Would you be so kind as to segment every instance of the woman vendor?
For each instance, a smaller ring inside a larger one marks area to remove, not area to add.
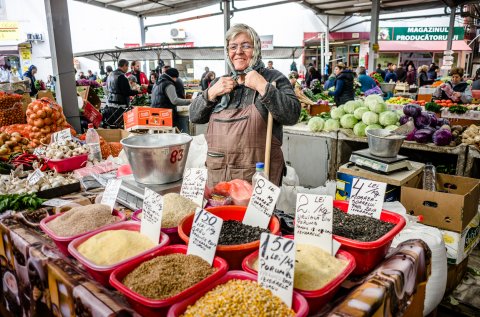
[[[290,82],[285,76],[275,69],[267,69],[261,59],[261,41],[256,31],[245,24],[236,24],[228,30],[226,36],[226,57],[230,70],[229,74],[216,79],[206,90],[193,101],[190,107],[190,120],[194,123],[209,123],[206,138],[208,146],[207,156],[208,180],[209,186],[234,179],[242,179],[250,182],[255,171],[255,162],[264,162],[268,112],[273,115],[273,132],[271,153],[270,180],[275,184],[280,185],[285,165],[281,148],[282,143],[283,125],[294,125],[298,120],[301,107]]]
[[[451,79],[452,80],[439,86],[434,93],[433,96],[439,99],[449,99],[455,102],[459,102],[467,104],[471,102],[473,98],[471,88],[471,86],[467,83],[463,81],[464,70],[461,68],[453,67],[450,72]]]

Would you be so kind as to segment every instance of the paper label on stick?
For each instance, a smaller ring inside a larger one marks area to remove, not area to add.
[[[64,143],[69,140],[72,140],[71,130],[68,128],[52,134],[51,139],[52,142],[63,143]]]
[[[46,149],[43,147],[37,147],[36,149],[35,147],[33,154],[37,156],[44,156],[46,153]]]
[[[365,179],[353,178],[350,197],[349,201],[348,212],[350,214],[362,215],[380,219],[386,189],[386,185],[385,183],[373,181]]]
[[[33,173],[29,174],[28,178],[27,176],[28,183],[30,186],[34,185],[40,181],[45,175],[40,169],[36,168]]]
[[[310,244],[322,249],[327,252],[334,255],[332,247],[333,243],[332,237],[333,209],[333,197],[328,195],[298,194],[297,193],[295,225],[295,242],[302,244]]]
[[[257,282],[262,286],[271,290],[274,294],[282,299],[288,307],[291,307],[293,294],[294,282],[295,252],[296,253],[295,241],[275,235],[266,233],[261,234],[259,253],[259,266]]]
[[[213,262],[220,233],[223,223],[223,219],[212,214],[201,208],[197,208],[194,217],[187,252],[187,254],[192,254],[201,257],[211,265]]]
[[[70,201],[62,199],[54,198],[49,200],[48,200],[43,203],[42,205],[46,206],[57,207],[61,207],[66,205],[72,202]]]
[[[280,193],[280,188],[276,186],[265,178],[260,176],[257,181],[253,190],[253,194],[250,200],[243,220],[243,224],[260,227],[261,228],[267,228],[271,218]]]
[[[160,237],[161,233],[161,226],[163,210],[163,198],[161,195],[146,187],[145,188],[144,197],[142,211],[141,226],[140,233],[149,237],[155,244],[159,244]]]
[[[191,200],[199,206],[203,206],[204,192],[208,174],[207,169],[203,168],[186,168],[184,175],[180,194],[184,197]]]
[[[116,200],[122,181],[121,179],[110,179],[107,184],[101,200],[101,203],[110,207],[110,208],[112,212],[116,201]]]

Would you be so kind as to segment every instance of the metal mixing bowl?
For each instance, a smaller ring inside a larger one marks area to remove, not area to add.
[[[404,140],[406,136],[398,135],[390,135],[391,130],[381,129],[375,129],[373,130],[368,130],[366,131],[370,153],[375,156],[389,158],[397,156]]]
[[[122,139],[121,142],[125,151],[135,179],[138,182],[144,184],[164,184],[177,181],[182,178],[192,137],[185,134],[166,134],[150,134],[140,135]]]

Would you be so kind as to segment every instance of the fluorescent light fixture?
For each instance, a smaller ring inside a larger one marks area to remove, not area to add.
[[[342,44],[346,43],[342,41],[340,42],[331,42],[328,44],[333,45]]]
[[[359,7],[368,6],[372,5],[372,1],[367,1],[369,2],[361,2],[353,4],[353,7]]]

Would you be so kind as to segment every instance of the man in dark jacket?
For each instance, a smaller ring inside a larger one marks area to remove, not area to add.
[[[175,82],[175,86],[176,92],[178,97],[184,99],[185,97],[185,91],[184,84],[178,74],[176,81]],[[167,70],[171,68],[171,66],[167,65],[165,65],[162,69],[162,74],[166,73]],[[177,71],[178,73],[178,70]]]
[[[114,126],[121,127],[123,124],[122,116],[128,107],[130,99],[130,97],[141,93],[138,91],[132,90],[127,78],[125,77],[125,73],[128,69],[128,61],[122,58],[118,63],[118,68],[109,75],[107,79],[107,88],[109,92],[108,97],[107,105],[102,112],[104,124],[106,126]]]
[[[405,82],[407,74],[406,70],[404,69],[403,65],[400,64],[396,70],[395,72],[397,76],[398,81],[401,82]]]
[[[377,66],[377,70],[376,68],[375,72],[381,75],[384,80],[385,80],[386,74],[386,72],[380,67],[383,66],[379,63]]]
[[[25,79],[25,77],[30,79],[30,87],[31,91],[30,92],[30,96],[34,96],[36,95],[38,91],[35,86],[35,84],[36,78],[35,80],[35,75],[37,72],[37,68],[35,65],[31,65],[28,69],[24,74],[23,76]]]
[[[334,85],[336,90],[327,92],[329,96],[334,96],[334,99],[337,106],[339,106],[346,103],[347,101],[354,100],[355,95],[354,84],[354,73],[350,69],[346,69],[344,63],[338,63],[334,71],[336,75],[336,79]]]
[[[161,75],[157,83],[154,87],[152,93],[152,101],[151,106],[155,108],[161,108],[172,109],[173,119],[173,125],[179,128],[183,132],[187,132],[189,127],[179,120],[180,119],[177,113],[177,106],[189,105],[191,101],[186,99],[180,98],[177,94],[176,90],[175,83],[179,78],[179,73],[177,69],[173,68],[168,68],[165,73]]]

